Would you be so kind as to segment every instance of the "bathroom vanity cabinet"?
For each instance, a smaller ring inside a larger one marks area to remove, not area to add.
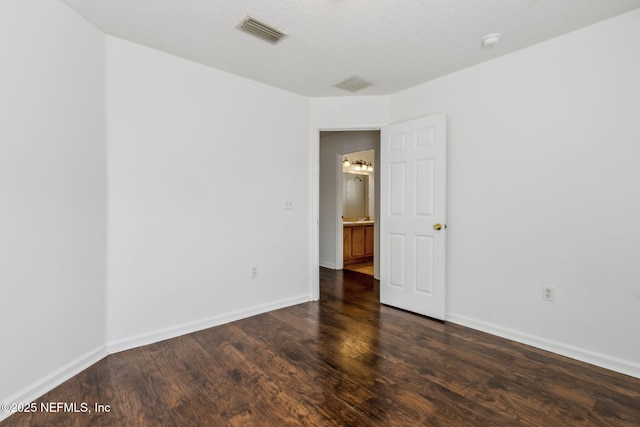
[[[356,263],[365,262],[372,259],[374,252],[374,225],[372,221],[364,222],[347,222],[343,223],[343,261],[345,265]]]

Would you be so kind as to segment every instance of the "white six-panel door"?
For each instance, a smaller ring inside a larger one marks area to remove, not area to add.
[[[381,128],[381,200],[380,225],[380,298],[382,303],[431,317],[444,320],[446,296],[445,278],[446,208],[446,116],[441,113],[388,126]]]

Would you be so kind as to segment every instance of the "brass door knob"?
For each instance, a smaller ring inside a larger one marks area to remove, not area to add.
[[[438,223],[433,226],[434,230],[438,230],[437,231],[442,229],[443,228],[442,224]]]

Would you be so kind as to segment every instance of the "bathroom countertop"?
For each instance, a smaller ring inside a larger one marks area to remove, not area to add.
[[[373,225],[374,223],[374,221],[344,221],[343,224],[343,226],[348,226],[367,225]]]

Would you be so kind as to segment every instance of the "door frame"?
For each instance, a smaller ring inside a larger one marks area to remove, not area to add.
[[[345,124],[335,123],[319,124],[311,127],[310,174],[310,181],[311,185],[310,194],[310,226],[311,234],[310,239],[311,243],[310,258],[310,279],[309,288],[310,300],[315,301],[319,300],[320,295],[319,282],[319,213],[320,155],[320,131],[380,131],[382,127],[389,123],[383,123]],[[342,236],[339,241],[342,242]]]
[[[335,255],[336,255],[334,264],[336,270],[342,270],[344,266],[344,260],[343,229],[341,220],[344,212],[343,200],[344,192],[343,187],[344,183],[343,170],[337,165],[342,162],[342,156],[347,153],[337,153],[334,161],[335,171],[335,186],[334,190],[335,202],[335,211],[334,215],[336,223],[335,224],[335,236],[336,240],[335,245]]]
[[[344,193],[344,173],[342,167],[342,162],[344,157],[351,153],[356,152],[373,150],[375,152],[379,151],[379,143],[378,147],[372,149],[368,146],[364,147],[360,146],[350,147],[348,152],[341,153],[337,153],[334,162],[335,172],[335,187],[334,191],[335,201],[335,212],[334,216],[336,221],[335,227],[336,245],[335,252],[336,256],[334,264],[336,270],[340,270],[344,268],[343,260],[344,262],[343,230],[342,219],[344,211],[343,201]],[[379,200],[375,200],[374,203],[379,205]],[[342,131],[346,133],[351,131]],[[376,172],[374,170],[374,178]]]

